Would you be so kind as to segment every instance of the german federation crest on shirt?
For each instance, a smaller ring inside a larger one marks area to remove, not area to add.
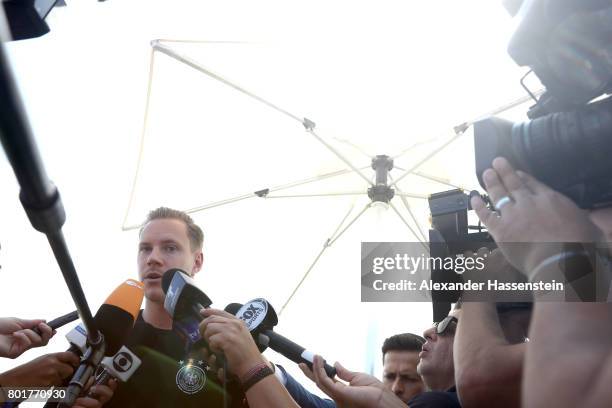
[[[180,366],[176,376],[176,383],[178,388],[183,392],[190,395],[195,394],[202,390],[205,387],[207,379],[206,372],[206,366],[202,360],[195,362],[192,358],[188,360],[179,362]]]

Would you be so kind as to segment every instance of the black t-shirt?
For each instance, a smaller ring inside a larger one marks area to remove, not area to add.
[[[196,407],[200,408],[217,407],[240,407],[244,398],[236,384],[229,383],[225,392],[212,371],[207,371],[206,363],[198,354],[188,353],[185,349],[185,343],[180,336],[171,330],[164,330],[156,328],[144,321],[140,313],[126,346],[142,360],[142,364],[127,383],[120,383],[112,399],[104,406],[110,408],[137,408]],[[227,395],[227,405],[224,405],[224,395]]]
[[[408,403],[408,408],[461,408],[456,391],[456,387],[453,387],[446,391],[430,391],[422,393],[412,398]]]

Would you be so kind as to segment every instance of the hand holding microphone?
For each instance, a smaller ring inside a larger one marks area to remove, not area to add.
[[[208,296],[198,288],[192,278],[180,269],[170,269],[162,276],[162,289],[166,295],[164,307],[173,319],[173,329],[183,336],[190,344],[194,344],[202,338],[208,343],[209,339],[214,339],[214,344],[208,344],[212,352],[217,354],[213,357],[216,363],[221,366],[228,364],[228,371],[239,376],[245,367],[252,368],[251,362],[262,362],[262,357],[245,325],[232,314],[220,310],[206,309],[213,303]],[[209,312],[213,318],[203,321]],[[224,357],[219,353],[224,353],[229,351],[229,356]],[[207,323],[212,323],[207,332],[205,328]]]
[[[45,346],[54,334],[56,329],[70,322],[78,319],[78,313],[74,311],[51,321],[48,323],[41,319],[35,319],[29,320],[11,317],[4,318],[0,318],[0,357],[17,358],[26,351],[31,348]]]
[[[0,374],[0,383],[4,387],[40,387],[61,386],[64,380],[70,376],[78,365],[80,360],[74,353],[68,352],[61,352],[41,356],[31,361]]]
[[[36,347],[45,346],[54,333],[53,329],[40,319],[28,320],[10,317],[0,318],[0,357],[15,358],[19,357],[22,353],[31,348]]]
[[[315,354],[278,333],[274,332],[273,329],[278,323],[278,319],[274,308],[264,298],[258,298],[250,301],[243,305],[234,303],[227,306],[226,310],[233,314],[245,323],[260,351],[264,351],[268,347],[269,347],[290,360],[298,364],[305,364],[308,368],[312,369]],[[324,362],[324,370],[330,379],[336,377],[336,369],[328,364]]]
[[[202,336],[208,343],[211,350],[215,352],[223,353],[227,361],[228,369],[231,373],[242,379],[253,367],[266,362],[254,341],[252,336],[244,322],[227,312],[215,309],[205,309],[201,312],[204,319],[200,325],[200,332]]]
[[[232,355],[233,365],[228,361],[230,371],[238,375],[242,367],[241,359],[254,360],[251,346],[255,346],[262,362],[260,353],[268,347],[273,349],[296,363],[304,363],[312,368],[314,354],[272,330],[274,326],[278,323],[278,319],[272,306],[264,299],[255,299],[244,305],[233,303],[227,306],[225,312],[218,310],[209,312],[205,310],[212,302],[195,284],[192,278],[179,269],[172,269],[163,274],[162,287],[166,295],[164,307],[173,319],[173,329],[177,330],[193,344],[202,336],[207,342],[212,338],[217,342],[210,347],[214,351],[219,352],[241,347],[245,347],[244,356]],[[325,370],[331,379],[335,376],[336,372],[333,366],[325,364]],[[205,331],[208,323],[214,323],[212,331]],[[228,330],[226,336],[221,332],[224,327]],[[240,353],[236,349],[230,353]],[[250,338],[243,335],[249,332]],[[204,315],[208,320],[202,321]]]
[[[200,311],[205,318],[201,323],[200,328],[203,338],[207,340],[211,350],[224,353],[228,369],[239,378],[241,386],[249,406],[254,407],[278,408],[299,407],[291,397],[286,389],[274,375],[274,368],[261,354],[246,324],[235,316],[225,311],[210,309]]]
[[[91,385],[93,378],[91,378],[85,388],[89,390],[87,396],[79,397],[71,408],[100,408],[109,401],[111,400],[117,387],[117,380],[111,380],[105,385]]]
[[[39,387],[62,386],[67,385],[67,381],[79,365],[81,356],[88,350],[86,332],[80,325],[66,335],[71,345],[68,351],[64,352],[45,355],[0,374],[0,383],[5,387]],[[121,299],[117,299],[118,294],[126,292],[125,285],[129,286],[127,298],[131,299],[127,303],[139,303],[130,307],[130,313],[135,306],[139,308],[142,298],[136,285],[132,282],[128,281],[119,286],[107,300],[96,316],[96,322],[103,327],[103,332],[110,337],[109,344],[111,349],[116,345],[118,334],[126,324],[117,308],[125,313],[125,295]],[[34,338],[38,337],[46,343],[56,329],[78,318],[77,312],[71,312],[45,324],[40,320],[25,320],[13,318],[0,319],[0,329],[6,333],[14,330],[15,326],[33,328],[31,329],[20,329],[28,333],[28,338]],[[96,401],[91,398],[78,398],[75,406],[89,408],[99,406],[101,401],[108,400],[112,396],[113,388],[112,383],[110,387],[102,386],[96,387],[96,393],[100,401]]]

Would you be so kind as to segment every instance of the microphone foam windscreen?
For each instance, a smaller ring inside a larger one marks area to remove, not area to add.
[[[162,279],[162,289],[164,293],[165,294],[166,294],[171,283],[176,273],[182,273],[186,275],[188,275],[186,272],[180,269],[176,268],[167,271],[163,274]]]
[[[243,304],[237,303],[231,303],[227,305],[224,310],[229,313],[235,316],[240,309],[242,308]]]
[[[131,314],[134,320],[136,320],[143,301],[144,293],[144,287],[143,283],[132,279],[128,279],[114,290],[107,298],[104,303],[107,304],[116,306]]]
[[[105,355],[110,356],[114,355],[126,341],[134,324],[141,306],[144,295],[144,288],[141,282],[129,279],[116,288],[106,300],[104,304],[100,307],[94,318],[99,329],[105,337],[106,345]]]

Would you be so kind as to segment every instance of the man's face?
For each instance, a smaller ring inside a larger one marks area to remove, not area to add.
[[[426,340],[419,355],[420,361],[417,367],[417,371],[422,377],[428,387],[432,387],[430,383],[435,383],[441,378],[452,378],[454,375],[453,352],[454,333],[456,328],[456,323],[450,323],[448,328],[444,334],[438,335],[434,326],[424,331],[423,336]],[[460,310],[453,310],[449,315],[459,318]]]
[[[168,269],[177,268],[184,270],[192,276],[199,271],[202,265],[203,256],[200,250],[192,251],[187,233],[187,227],[183,221],[176,219],[156,219],[146,224],[141,233],[137,257],[139,278],[144,284],[146,298],[151,301],[159,303],[164,301],[165,296],[161,287],[161,277]]]
[[[418,352],[414,351],[401,351],[389,351],[385,353],[383,363],[383,381],[384,385],[398,396],[404,403],[408,403],[411,398],[424,391],[424,385],[421,378],[417,372],[417,365],[419,361]]]

